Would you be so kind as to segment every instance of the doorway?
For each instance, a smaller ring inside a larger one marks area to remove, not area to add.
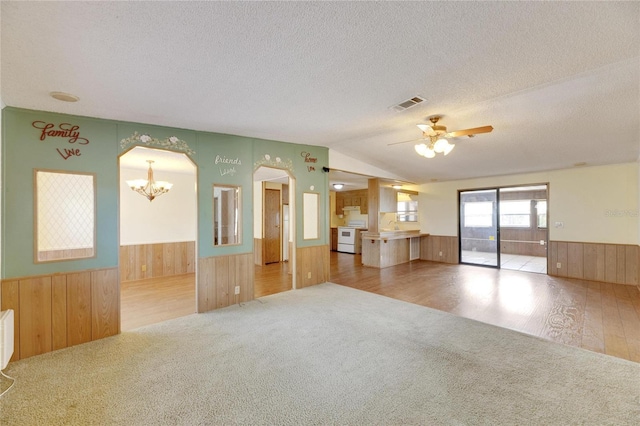
[[[460,263],[547,274],[547,257],[548,235],[547,223],[548,205],[548,184],[505,187],[463,191],[459,191],[459,207]]]
[[[264,296],[294,289],[294,256],[295,227],[292,222],[294,205],[294,198],[289,195],[294,193],[295,180],[285,170],[262,166],[254,172],[254,265],[255,274],[254,297],[258,298]]]
[[[121,287],[121,329],[125,331],[174,318],[196,313],[196,279],[195,275],[197,226],[196,166],[185,154],[142,147],[135,147],[119,157],[119,263]],[[166,181],[173,185],[167,192],[149,198],[141,191],[132,190],[127,182],[134,180],[147,181],[150,175],[149,166],[154,182]]]

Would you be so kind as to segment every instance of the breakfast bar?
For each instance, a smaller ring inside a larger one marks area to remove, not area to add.
[[[395,230],[390,231],[374,232],[362,232],[362,261],[363,265],[379,268],[383,268],[408,262],[420,258],[420,241],[421,237],[430,235],[416,230],[409,231]]]

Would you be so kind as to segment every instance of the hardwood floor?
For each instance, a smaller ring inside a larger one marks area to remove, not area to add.
[[[254,289],[254,297],[258,298],[264,296],[290,290],[292,289],[292,275],[288,273],[289,263],[287,262],[280,262],[260,266],[255,264],[254,269],[255,274]]]
[[[640,292],[637,287],[554,277],[548,275],[461,265],[451,265],[422,261],[417,261],[382,269],[361,266],[361,255],[331,252],[331,282],[452,313],[464,317],[533,335],[549,340],[603,353],[640,363]],[[123,331],[181,316],[195,312],[195,274],[185,274],[168,278],[123,282],[121,298]],[[255,266],[255,298],[291,289],[291,275],[287,273],[288,263],[277,263],[264,266]]]
[[[186,274],[131,281],[121,283],[121,330],[124,331],[195,313],[196,309],[195,298],[195,272]]]
[[[412,262],[383,269],[370,268],[362,266],[360,256],[341,253],[331,252],[331,282],[452,313],[457,315],[536,336],[549,340],[633,361],[640,362],[640,292],[636,286],[612,284],[554,277],[542,274],[488,268],[465,265],[450,265],[417,260]]]

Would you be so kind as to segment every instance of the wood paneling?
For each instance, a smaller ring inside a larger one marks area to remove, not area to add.
[[[459,252],[458,237],[454,236],[445,236],[429,235],[421,237],[420,259],[443,263],[458,264],[459,262]]]
[[[254,238],[253,242],[254,264],[257,265],[263,265],[263,240],[258,238]]]
[[[612,244],[552,241],[549,244],[548,275],[582,279],[609,283],[637,285],[639,281],[639,255],[640,251],[637,245],[620,245]],[[560,268],[556,267],[560,263]]]
[[[12,361],[112,335],[120,331],[119,286],[119,275],[117,267],[106,269],[74,272],[6,280],[2,281],[0,298],[2,302],[2,310],[13,309],[15,313],[14,355]]]
[[[91,272],[67,274],[67,337],[68,345],[71,346],[91,341]]]
[[[51,315],[52,309],[51,276],[20,279],[19,284],[20,322],[20,357],[24,358],[52,351],[52,330]]]
[[[199,259],[197,290],[198,298],[198,312],[201,313],[228,306],[232,304],[252,300],[254,296],[254,282],[253,253],[218,256]],[[235,286],[240,286],[240,294],[235,295]]]
[[[195,241],[151,244],[129,245],[120,247],[120,269],[121,273],[120,280],[123,282],[149,278],[184,274],[185,273],[195,272]]]
[[[322,245],[320,246],[304,247],[296,249],[296,288],[302,288],[326,282],[329,280],[329,274],[330,262],[329,257],[330,253],[330,249],[329,245]]]
[[[15,361],[20,359],[20,319],[19,286],[19,280],[6,280],[1,282],[0,291],[0,302],[1,300],[0,310],[14,309],[14,352],[10,361]]]
[[[117,334],[120,332],[120,286],[118,280],[118,269],[105,269],[107,270],[91,271],[91,294],[92,326],[92,341]]]
[[[52,340],[53,350],[57,350],[69,346],[68,342],[67,333],[67,275],[56,275],[52,277]]]

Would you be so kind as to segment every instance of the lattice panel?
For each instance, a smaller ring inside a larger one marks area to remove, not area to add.
[[[94,175],[37,171],[37,240],[38,252],[48,251],[91,249],[89,254],[93,256],[95,223]],[[72,257],[85,257],[77,254]]]

